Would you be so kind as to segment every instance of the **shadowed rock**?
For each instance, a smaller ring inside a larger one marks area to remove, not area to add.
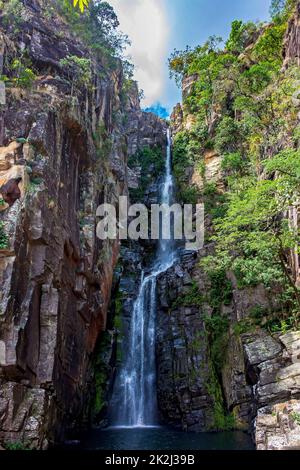
[[[18,185],[22,180],[22,178],[12,178],[0,188],[0,192],[2,195],[3,200],[10,206],[11,206],[21,197],[21,193],[20,189]]]

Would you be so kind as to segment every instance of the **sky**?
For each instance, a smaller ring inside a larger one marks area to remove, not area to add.
[[[236,19],[258,21],[268,20],[271,0],[108,0],[114,8],[119,18],[121,31],[129,36],[132,44],[126,53],[130,55],[135,66],[135,78],[139,83],[139,87],[144,90],[145,98],[142,102],[143,107],[154,107],[158,109],[162,106],[170,113],[173,107],[181,98],[181,94],[174,81],[169,79],[168,64],[168,58],[174,49],[185,49],[186,45],[193,46],[201,44],[211,35],[217,35],[226,39],[229,34],[232,21]]]

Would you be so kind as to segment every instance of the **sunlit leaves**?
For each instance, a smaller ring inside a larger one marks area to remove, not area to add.
[[[89,5],[89,1],[91,0],[73,0],[73,3],[74,7],[77,7],[77,4],[79,8],[82,13],[84,12],[85,8],[87,8]]]

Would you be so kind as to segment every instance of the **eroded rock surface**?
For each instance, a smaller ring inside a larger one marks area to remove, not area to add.
[[[128,101],[122,99],[123,73],[120,62],[111,70],[91,53],[71,32],[65,21],[57,15],[46,15],[47,3],[42,1],[25,1],[20,33],[15,35],[11,24],[1,28],[1,73],[9,73],[4,67],[12,53],[17,55],[25,46],[38,74],[30,88],[6,88],[6,104],[0,111],[0,184],[4,201],[0,206],[1,234],[0,265],[0,379],[1,385],[0,442],[20,441],[33,448],[46,448],[51,442],[63,439],[66,428],[78,424],[87,417],[89,401],[94,390],[91,363],[97,342],[107,327],[107,316],[115,267],[119,256],[119,241],[102,241],[96,237],[96,207],[104,201],[117,206],[119,195],[128,195],[128,184],[133,184],[128,176],[127,157],[141,146],[154,145],[165,140],[163,123],[152,114],[145,114],[140,110],[137,86],[134,85]],[[72,86],[59,60],[69,55],[91,58],[91,86]],[[16,188],[8,201],[5,186],[18,178],[19,193]],[[139,176],[131,172],[131,179],[138,181]]]

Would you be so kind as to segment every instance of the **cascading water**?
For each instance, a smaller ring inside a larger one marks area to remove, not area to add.
[[[118,395],[117,403],[118,409],[113,424],[117,426],[140,427],[154,426],[157,422],[156,381],[155,346],[156,291],[156,282],[158,275],[165,271],[172,266],[176,258],[176,249],[173,241],[160,239],[158,249],[157,258],[149,274],[145,275],[143,271],[138,296],[134,304],[133,312],[130,325],[130,332],[127,356],[116,383],[114,394]],[[172,204],[173,192],[173,180],[171,168],[171,143],[170,132],[168,129],[167,138],[167,153],[164,179],[161,192],[161,204]]]

